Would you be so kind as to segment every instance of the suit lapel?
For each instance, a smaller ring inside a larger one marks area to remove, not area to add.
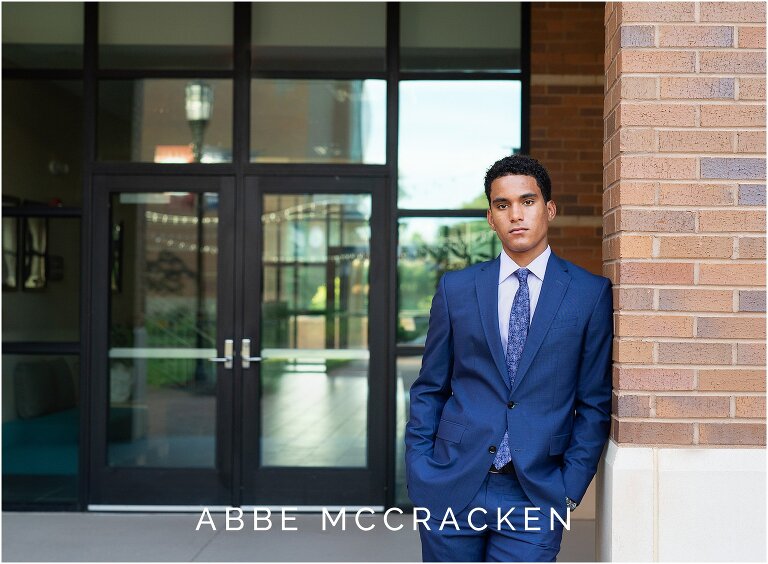
[[[475,280],[476,286],[476,291],[483,329],[490,351],[501,376],[507,387],[509,387],[509,379],[507,373],[504,351],[503,351],[499,332],[498,309],[498,281],[500,265],[500,261],[498,257],[493,261],[489,262],[477,272]]]
[[[556,255],[552,254],[548,261],[542,287],[518,367],[512,392],[518,387],[530,368],[533,359],[537,353],[559,307],[571,279],[566,266]]]

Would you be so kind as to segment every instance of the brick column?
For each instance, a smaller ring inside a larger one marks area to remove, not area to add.
[[[613,426],[605,464],[601,470],[598,549],[605,560],[765,560],[765,189],[765,4],[761,2],[624,2],[605,4],[604,209],[603,272],[614,281],[615,320]]]
[[[603,129],[602,111],[604,80],[602,45],[603,6],[599,3],[579,2],[532,2],[531,7],[531,42],[530,153],[547,167],[552,179],[553,196],[558,208],[558,215],[548,231],[550,244],[556,253],[597,274],[601,273],[602,201],[601,153]]]

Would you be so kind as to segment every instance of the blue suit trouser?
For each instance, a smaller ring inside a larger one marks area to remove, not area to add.
[[[475,496],[466,508],[454,515],[461,530],[456,530],[455,525],[449,519],[439,531],[445,515],[431,515],[427,523],[429,530],[421,522],[419,526],[422,548],[422,557],[424,562],[501,562],[508,561],[548,562],[555,561],[561,545],[563,527],[557,517],[553,518],[554,528],[547,510],[525,510],[535,506],[528,499],[514,474],[495,474],[489,473]],[[485,528],[480,531],[471,529],[468,519],[472,510],[471,524],[477,529]],[[498,518],[507,515],[506,520]]]

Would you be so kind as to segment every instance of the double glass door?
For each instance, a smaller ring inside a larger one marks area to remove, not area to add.
[[[384,226],[378,210],[384,210],[384,180],[366,178],[252,177],[238,183],[231,177],[100,176],[95,178],[94,273],[94,331],[91,342],[91,507],[230,505],[312,506],[325,505],[384,505],[386,455],[385,438],[385,333],[380,330],[386,315],[385,297]]]

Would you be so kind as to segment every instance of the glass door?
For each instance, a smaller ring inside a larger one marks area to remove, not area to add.
[[[127,505],[229,505],[232,498],[232,464],[233,340],[234,182],[230,178],[202,177],[99,176],[95,178],[94,272],[93,285],[95,327],[91,359],[92,439],[90,507],[94,508]]]
[[[386,332],[384,247],[385,229],[381,211],[385,210],[384,180],[367,178],[263,177],[246,180],[245,206],[243,338],[239,344],[242,373],[242,505],[348,505],[381,506],[385,500],[385,395],[384,352]]]

